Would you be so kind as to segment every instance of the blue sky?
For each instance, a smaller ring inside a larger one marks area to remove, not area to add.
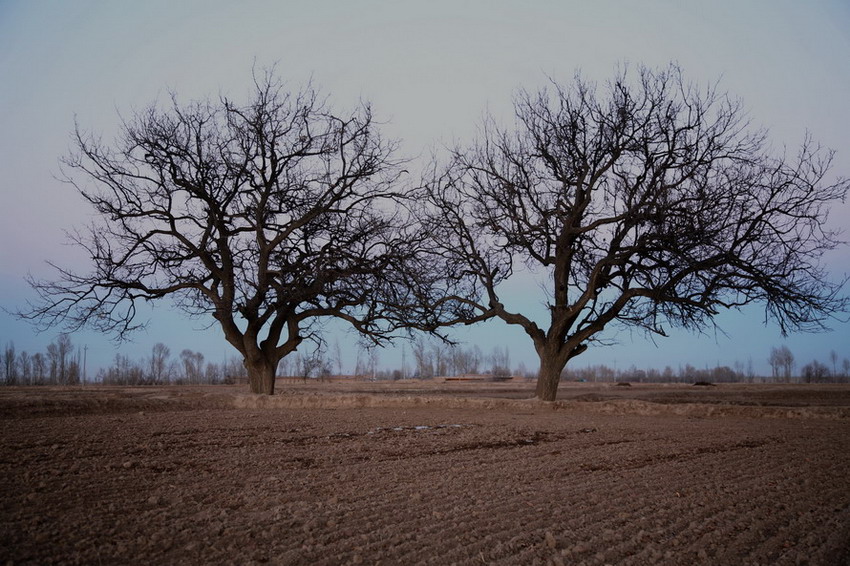
[[[59,157],[68,151],[74,119],[109,139],[116,133],[120,113],[127,115],[176,89],[181,101],[224,93],[243,100],[250,90],[251,67],[276,64],[280,75],[296,87],[311,79],[340,107],[350,107],[360,99],[371,101],[389,136],[401,138],[406,155],[426,154],[436,145],[469,140],[484,111],[509,117],[513,90],[542,86],[547,75],[566,83],[578,68],[589,78],[605,80],[622,61],[660,66],[676,60],[691,80],[721,82],[721,88],[743,99],[754,124],[769,127],[775,147],[793,149],[808,131],[819,141],[837,151],[835,174],[850,176],[850,4],[842,0],[801,2],[784,0],[688,2],[660,1],[310,1],[82,1],[0,1],[0,306],[13,310],[33,295],[24,282],[24,275],[49,276],[46,259],[73,266],[86,263],[79,251],[64,245],[63,230],[86,223],[89,212],[72,188],[56,180]],[[763,309],[755,307],[742,313],[725,313],[718,320],[726,335],[695,336],[681,333],[653,342],[627,332],[616,334],[617,346],[590,350],[573,363],[647,367],[748,363],[764,374],[770,346],[787,343],[801,365],[816,358],[826,362],[831,350],[850,358],[850,324],[838,324],[827,334],[780,336],[777,328],[762,325]],[[175,353],[184,348],[199,350],[212,362],[232,354],[216,328],[202,330],[203,322],[184,320],[165,304],[151,312],[150,328],[120,350],[135,359],[148,354],[154,342],[167,342]],[[537,365],[529,340],[519,331],[494,323],[459,331],[458,337],[489,351],[495,346],[510,346],[513,364]],[[0,342],[14,341],[18,350],[41,351],[55,334],[36,335],[30,327],[0,312]],[[73,337],[75,343],[89,345],[89,368],[107,364],[117,350],[107,337],[85,332]],[[535,286],[522,283],[508,288],[510,302],[538,309],[542,299]],[[836,278],[850,271],[850,253],[846,247],[827,258]],[[850,224],[850,208],[846,203],[833,209],[831,224],[840,228]],[[353,366],[354,337],[340,332],[339,339]],[[385,367],[399,362],[399,351],[381,354]]]

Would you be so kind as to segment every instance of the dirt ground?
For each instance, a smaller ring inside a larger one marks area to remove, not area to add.
[[[146,388],[0,388],[0,564],[813,564],[850,564],[850,386],[723,385],[707,388],[679,385],[564,384],[554,405],[529,400],[532,384],[351,383],[279,383],[275,397],[249,396],[244,387]]]

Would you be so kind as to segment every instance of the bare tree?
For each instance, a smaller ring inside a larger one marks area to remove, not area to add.
[[[78,347],[75,353],[71,351],[66,369],[66,381],[68,384],[79,385],[82,373],[82,366],[81,362],[82,358],[82,350]]]
[[[150,378],[154,383],[159,384],[170,380],[168,360],[170,356],[170,350],[164,343],[157,343],[153,346],[150,361]]]
[[[790,381],[792,376],[793,369],[795,364],[795,360],[794,356],[790,350],[785,347],[783,351],[782,363],[783,377],[786,381]],[[750,361],[750,366],[749,373],[752,373],[752,365]]]
[[[295,358],[295,370],[298,376],[305,381],[310,378],[315,377],[322,377],[322,368],[326,365],[319,349],[318,348],[308,354],[307,353],[300,355]]]
[[[788,347],[784,345],[777,348],[775,347],[771,349],[771,353],[768,361],[772,368],[773,379],[777,379],[781,377],[786,381],[790,381],[791,376],[794,364],[794,356]]]
[[[46,356],[49,364],[48,379],[48,383],[55,384],[59,382],[59,375],[58,371],[59,365],[59,358],[58,347],[54,342],[47,345]]]
[[[507,346],[500,347],[494,345],[490,358],[491,367],[490,372],[494,377],[505,377],[510,376],[510,352]]]
[[[349,114],[335,114],[312,87],[290,94],[268,73],[256,79],[253,100],[243,107],[226,98],[181,106],[174,95],[168,108],[151,107],[123,122],[120,138],[110,145],[76,127],[75,152],[64,160],[68,179],[100,216],[88,229],[70,235],[94,260],[89,274],[58,267],[58,281],[30,280],[40,298],[17,314],[42,326],[62,324],[73,330],[86,325],[115,334],[119,341],[144,324],[137,318],[137,303],[169,297],[189,316],[212,316],[227,340],[244,358],[252,392],[273,394],[277,363],[307,339],[320,340],[316,322],[327,316],[345,320],[375,343],[384,342],[403,322],[395,309],[406,301],[405,280],[398,268],[414,245],[413,231],[397,207],[399,164],[395,157],[396,143],[381,138],[369,104],[362,104]]]
[[[288,357],[285,357],[279,361],[277,369],[277,374],[285,376],[290,376],[294,375],[294,370],[292,369],[296,364],[294,360]],[[245,374],[247,377],[247,370]]]
[[[66,333],[61,333],[57,336],[55,344],[56,346],[55,354],[57,366],[57,374],[58,382],[64,385],[69,384],[71,380],[70,376],[69,367],[70,361],[69,356],[73,350],[73,345],[69,335]]]
[[[806,139],[795,158],[772,154],[765,131],[750,128],[741,105],[712,87],[702,89],[686,82],[677,67],[655,71],[640,67],[636,77],[625,70],[608,83],[604,93],[578,76],[569,88],[557,84],[536,94],[521,92],[515,100],[516,129],[505,129],[486,119],[476,144],[455,150],[447,168],[435,167],[422,199],[431,207],[424,211],[446,278],[444,295],[433,303],[443,323],[471,323],[495,317],[525,330],[541,359],[536,394],[542,400],[555,400],[560,375],[568,362],[602,339],[601,332],[614,322],[664,336],[671,325],[701,331],[713,325],[714,316],[722,309],[762,303],[767,318],[777,321],[782,331],[823,329],[830,318],[847,310],[848,301],[819,265],[822,254],[838,245],[837,235],[826,228],[828,209],[846,194],[848,180],[827,180],[833,155]],[[546,280],[548,320],[540,321],[509,309],[500,298],[500,286],[522,264]]]
[[[203,365],[204,357],[202,353],[193,351],[185,348],[180,354],[180,358],[183,368],[183,377],[190,383],[196,384],[200,383],[203,375]]]
[[[378,368],[380,361],[380,354],[374,346],[369,348],[368,352],[369,358],[369,367],[370,377],[373,381],[377,378]]]
[[[479,366],[482,357],[480,347],[476,345],[466,348],[457,345],[453,345],[450,351],[450,359],[452,368],[452,372],[456,375],[475,374],[479,372]]]
[[[223,378],[228,383],[234,383],[238,381],[243,381],[247,376],[246,370],[244,366],[238,358],[232,358],[228,357],[224,365],[223,372]],[[277,371],[283,371],[284,368],[279,367]]]
[[[356,357],[354,375],[360,377],[364,376],[369,371],[366,364],[366,360],[368,357],[368,355],[364,348],[360,347],[358,350]]]
[[[802,367],[801,372],[801,376],[805,383],[816,383],[828,381],[831,376],[829,369],[826,365],[814,359],[812,362]]]
[[[213,362],[207,362],[204,373],[204,377],[205,383],[210,384],[214,384],[222,382],[223,375],[222,372],[222,368],[217,364]]]
[[[523,378],[527,377],[528,370],[524,362],[520,361],[514,371],[514,375]]]
[[[14,343],[9,341],[0,356],[2,363],[0,368],[3,372],[4,382],[7,385],[18,385],[18,367],[19,369]]]
[[[335,340],[334,342],[332,354],[332,365],[333,365],[337,375],[339,376],[343,375],[343,360],[342,351],[338,340]]]
[[[142,364],[131,360],[128,356],[118,353],[116,353],[112,366],[100,370],[98,374],[98,378],[103,384],[122,385],[140,385],[145,383],[145,375]]]
[[[431,342],[431,358],[433,361],[433,370],[434,376],[444,376],[448,375],[448,366],[450,359],[449,345],[447,345],[444,341],[439,340]]]
[[[483,359],[483,355],[479,346],[474,344],[469,351],[469,361],[470,365],[469,369],[469,373],[477,374],[480,370],[480,365]]]
[[[47,363],[43,354],[37,351],[32,357],[32,365],[33,383],[38,384],[43,384],[47,375]]]
[[[779,378],[781,365],[779,349],[773,346],[768,360],[772,373],[772,377],[775,381]]]
[[[421,337],[413,342],[412,349],[416,366],[414,375],[420,379],[430,378],[434,377],[434,367],[432,353],[429,348],[426,340]]]
[[[22,382],[26,385],[31,385],[33,382],[33,362],[32,358],[27,351],[23,351],[18,355]]]

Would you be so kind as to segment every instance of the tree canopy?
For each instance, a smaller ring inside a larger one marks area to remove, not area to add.
[[[74,133],[75,151],[63,161],[68,180],[93,207],[98,216],[87,229],[73,232],[72,241],[86,249],[92,260],[92,270],[84,273],[57,266],[57,280],[31,282],[40,296],[22,316],[44,325],[63,323],[72,330],[88,325],[122,339],[142,325],[137,316],[137,303],[170,297],[178,308],[190,315],[212,315],[229,343],[244,356],[253,392],[272,393],[277,362],[307,339],[321,339],[315,332],[315,322],[329,316],[345,320],[370,340],[382,342],[402,323],[396,307],[405,302],[401,266],[411,257],[416,237],[398,202],[404,197],[396,142],[381,138],[369,104],[362,104],[349,113],[336,113],[312,86],[293,93],[286,90],[270,73],[255,79],[252,101],[242,106],[227,98],[180,104],[174,94],[166,107],[151,106],[123,122],[120,136],[111,145],[77,127]]]
[[[252,100],[241,105],[225,97],[181,105],[174,94],[164,107],[155,104],[122,122],[120,137],[108,144],[77,126],[73,153],[64,159],[66,177],[97,213],[91,225],[70,235],[90,255],[93,267],[86,273],[58,266],[55,280],[30,280],[40,297],[19,315],[47,327],[63,323],[70,331],[88,325],[122,339],[140,327],[137,304],[169,297],[187,315],[212,317],[244,359],[253,392],[272,394],[277,363],[306,340],[322,340],[316,324],[327,317],[344,320],[370,341],[381,344],[402,328],[439,332],[441,328],[499,318],[526,331],[540,359],[537,397],[553,401],[565,364],[602,338],[604,329],[615,323],[663,336],[671,326],[701,331],[714,324],[719,311],[759,303],[782,330],[819,330],[849,306],[840,282],[831,282],[822,265],[822,255],[839,244],[839,235],[827,226],[829,207],[847,194],[848,179],[829,177],[833,154],[807,137],[793,156],[772,147],[766,131],[751,126],[740,102],[712,87],[700,87],[686,81],[678,68],[623,70],[601,88],[583,79],[516,96],[513,128],[485,119],[476,142],[453,149],[447,164],[436,165],[417,191],[411,191],[394,141],[383,138],[367,102],[346,113],[336,112],[312,86],[290,93],[270,72],[255,78]],[[522,265],[544,279],[548,321],[506,308],[499,287]]]
[[[773,150],[766,131],[751,127],[740,102],[710,86],[702,88],[687,82],[676,66],[656,71],[641,66],[636,73],[623,71],[601,89],[578,75],[570,86],[556,83],[536,93],[520,92],[515,99],[516,126],[503,128],[490,117],[484,121],[478,141],[455,149],[447,166],[435,166],[433,177],[425,183],[422,200],[433,240],[432,250],[449,274],[444,298],[439,301],[447,323],[470,323],[496,317],[525,330],[542,361],[536,395],[553,401],[565,363],[586,350],[613,322],[665,336],[670,325],[703,331],[720,311],[760,302],[782,331],[822,329],[830,318],[847,309],[847,299],[840,295],[841,284],[831,283],[820,262],[822,255],[839,244],[838,234],[826,226],[830,206],[845,196],[848,180],[828,178],[833,153],[806,139],[793,157]],[[544,277],[549,320],[539,323],[525,313],[508,311],[499,295],[500,286],[521,264]]]

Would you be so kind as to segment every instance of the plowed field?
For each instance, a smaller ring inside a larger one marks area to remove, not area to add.
[[[850,389],[846,386],[632,386],[565,384],[555,405],[526,401],[531,386],[506,384],[278,384],[280,395],[255,398],[234,387],[162,388],[0,389],[0,564],[850,564]]]

